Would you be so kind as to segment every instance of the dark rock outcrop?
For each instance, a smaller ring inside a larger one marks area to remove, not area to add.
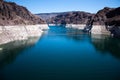
[[[84,31],[90,32],[96,34],[105,34],[109,35],[111,33],[107,30],[106,25],[106,23],[105,23],[107,19],[106,14],[107,13],[113,9],[111,8],[105,7],[105,8],[98,11],[94,16],[89,19],[91,20],[88,20],[88,21],[85,28],[84,27]]]
[[[106,21],[106,25],[109,29],[111,32],[112,35],[113,33],[113,36],[118,37],[120,37],[120,7],[117,8],[110,11],[106,14],[107,20]]]
[[[107,13],[112,10],[114,9],[112,8],[105,7],[104,9],[98,11],[94,17],[93,20],[93,25],[105,25],[106,19],[107,21],[106,13]]]
[[[120,26],[120,7],[117,8],[110,11],[106,14],[107,19],[106,22],[107,25],[111,26],[115,25],[113,26]]]
[[[88,20],[88,23],[86,27],[85,26],[86,31],[88,28],[89,30],[92,29],[91,32],[97,34],[99,31],[99,34],[105,34],[103,33],[107,34],[111,34],[110,33],[114,35],[112,36],[119,37],[120,37],[120,7],[118,8],[111,8],[105,7],[104,9],[100,10],[96,13],[94,17],[91,18],[91,20]]]
[[[106,13],[107,13],[111,10],[113,9],[111,8],[105,7],[105,8],[98,11],[94,16],[89,19],[91,20],[88,20],[88,21],[85,28],[86,32],[87,30],[91,30],[93,26],[94,25],[98,25],[105,26],[106,24],[107,16],[106,18]]]
[[[26,24],[41,24],[46,23],[44,21],[37,16],[30,13],[25,7],[17,5],[16,3],[12,2],[6,2],[2,0],[0,0],[0,25],[13,25],[24,24],[28,25]]]

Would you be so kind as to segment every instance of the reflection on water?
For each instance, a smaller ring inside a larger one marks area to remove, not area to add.
[[[90,41],[97,51],[99,51],[103,54],[108,53],[114,56],[115,56],[115,57],[120,59],[120,50],[119,52],[120,48],[120,40],[118,38],[114,38],[107,35],[98,35],[100,34],[97,35],[93,34],[89,35],[88,33],[84,33],[83,31],[76,29],[65,29],[65,31],[62,31],[64,29],[60,29],[61,31],[59,31],[65,34],[65,38],[66,37],[70,38],[76,41],[87,41],[85,40]],[[62,28],[64,27],[59,27]]]
[[[23,41],[18,41],[12,42],[8,44],[2,45],[0,45],[0,80],[120,80],[119,73],[120,75],[120,55],[119,51],[120,47],[120,42],[118,39],[107,37],[109,36],[91,35],[87,34],[82,32],[82,31],[74,29],[67,29],[63,27],[53,26],[55,27],[50,27],[50,30],[45,33],[40,39],[40,41],[39,38],[33,38]],[[37,42],[38,39],[39,41]],[[103,55],[106,54],[108,55]]]
[[[90,35],[88,33],[84,33],[82,30],[74,29],[67,29],[66,32],[67,37],[77,41],[86,41],[87,39],[87,42],[90,38]]]
[[[19,56],[20,51],[24,49],[25,49],[25,47],[29,46],[29,47],[34,45],[39,39],[39,37],[35,37],[33,38],[29,38],[28,40],[16,41],[1,45],[0,46],[0,67],[2,67],[7,64],[11,63],[11,62],[15,60],[13,59],[15,59],[18,54]]]
[[[102,54],[107,53],[109,53],[114,56],[120,59],[120,40],[116,38],[112,38],[108,36],[100,35],[91,35],[91,41],[94,46],[95,47],[98,52],[99,50]]]
[[[85,41],[89,42],[94,46],[96,50],[103,54],[108,53],[116,57],[116,58],[120,58],[120,50],[119,52],[120,46],[120,40],[118,38],[114,38],[107,35],[96,35],[92,34],[90,35],[89,33],[85,33],[82,31],[77,29],[73,29],[69,28],[67,29],[63,27],[55,27],[57,28],[51,27],[51,29],[48,33],[48,35],[51,35],[49,36],[53,35],[55,38],[55,36],[66,37],[69,39],[71,39],[79,42],[80,41]]]
[[[85,40],[90,38],[89,34],[87,33],[85,33],[81,30],[68,28],[68,29],[64,27],[51,27],[49,31],[47,33],[48,36],[58,37],[57,36],[63,37],[67,37],[68,39],[72,39],[77,41],[81,40]]]

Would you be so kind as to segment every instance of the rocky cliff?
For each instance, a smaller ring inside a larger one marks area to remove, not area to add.
[[[44,21],[40,18],[39,17],[32,14],[28,11],[25,7],[17,5],[16,3],[6,2],[2,0],[0,0],[0,44],[4,44],[10,42],[16,41],[19,40],[26,40],[30,37],[40,37],[42,35],[43,29],[48,29],[48,27],[45,21]]]
[[[100,10],[96,13],[94,17],[93,16],[89,22],[88,20],[88,23],[86,27],[88,27],[85,29],[89,28],[91,33],[94,34],[101,34],[110,35],[110,31],[107,29],[106,24],[107,17],[106,14],[110,11],[114,9],[112,8],[105,7],[105,8]]]
[[[110,8],[106,7],[103,9],[98,11],[95,15],[91,20],[91,23],[90,20],[88,25],[92,25],[88,27],[93,27],[91,29],[91,33],[96,34],[104,34],[111,35],[111,34],[116,37],[120,37],[120,7],[116,8]]]
[[[25,7],[17,5],[16,3],[12,2],[8,2],[1,0],[0,1],[0,25],[12,25],[25,24],[25,25],[32,24],[43,24],[46,22],[44,21],[37,16],[30,13]]]

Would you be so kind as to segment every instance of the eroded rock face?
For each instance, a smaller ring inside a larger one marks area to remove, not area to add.
[[[37,16],[34,15],[29,12],[25,7],[17,5],[16,3],[10,2],[6,2],[2,0],[0,2],[0,25],[12,25],[25,24],[25,25],[32,24],[43,24],[46,22],[44,21]]]

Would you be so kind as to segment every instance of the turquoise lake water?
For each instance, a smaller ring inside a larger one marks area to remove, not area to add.
[[[49,30],[45,32],[41,38],[40,39],[36,38],[31,39],[24,41],[17,41],[3,45],[0,45],[0,80],[120,80],[120,40],[115,38],[107,37],[109,36],[92,35],[86,34],[79,30],[67,29],[63,27],[57,26],[51,26]]]

